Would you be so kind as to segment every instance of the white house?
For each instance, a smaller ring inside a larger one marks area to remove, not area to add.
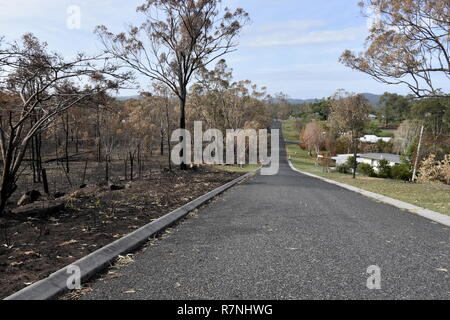
[[[362,142],[369,143],[376,143],[379,141],[389,142],[393,139],[392,138],[386,137],[379,137],[375,135],[365,135],[364,137],[360,138],[361,143]]]
[[[357,163],[366,163],[372,166],[376,172],[378,169],[380,160],[387,160],[390,166],[402,163],[399,155],[383,153],[369,153],[367,154],[358,154]],[[338,166],[342,165],[346,163],[350,157],[353,157],[353,154],[341,154],[331,158],[336,161],[336,165]]]
[[[335,157],[332,157],[332,159],[336,161],[336,165],[339,166],[345,164],[347,162],[349,158],[355,156],[352,154],[339,154]]]

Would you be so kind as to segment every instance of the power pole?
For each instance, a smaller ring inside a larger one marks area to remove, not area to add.
[[[420,156],[421,147],[423,138],[424,128],[426,128],[422,125],[421,129],[419,142],[417,151],[415,163],[412,178],[412,182],[415,182],[417,179],[417,171],[418,163]]]

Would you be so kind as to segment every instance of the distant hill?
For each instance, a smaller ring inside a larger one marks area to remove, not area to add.
[[[373,94],[369,93],[363,93],[363,94],[369,101],[372,105],[374,107],[379,107],[380,105],[379,106],[380,99],[382,95]]]
[[[120,96],[115,98],[119,101],[125,101],[133,99],[139,99],[143,98],[139,95],[136,95],[132,96]]]
[[[363,93],[363,94],[369,101],[374,107],[379,107],[379,103],[381,96],[381,95],[374,94],[368,93]],[[323,100],[323,98],[319,99],[319,98],[311,99],[288,99],[289,103],[294,104],[302,104],[318,102],[322,100]],[[143,98],[139,95],[136,95],[132,96],[125,96],[117,97],[116,99],[120,101],[125,101],[133,99],[139,99]],[[273,99],[274,102],[277,99]]]
[[[319,101],[323,99],[288,99],[289,103],[296,104],[302,104],[318,102]]]
[[[362,95],[366,97],[371,104],[371,105],[375,107],[379,107],[379,103],[381,96],[381,95],[374,94],[368,93],[362,93]],[[317,102],[323,100],[323,98],[321,99],[315,98],[317,99],[289,99],[288,101],[293,104],[301,104],[312,103]]]

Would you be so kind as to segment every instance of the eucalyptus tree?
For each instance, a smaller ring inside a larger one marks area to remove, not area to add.
[[[164,84],[178,97],[180,113],[179,124],[180,129],[186,129],[186,105],[188,94],[188,87],[196,72],[213,61],[235,50],[238,44],[236,40],[243,26],[249,21],[248,15],[241,7],[234,10],[221,7],[221,0],[146,0],[144,4],[138,7],[137,11],[144,15],[145,21],[139,26],[130,25],[127,31],[117,34],[113,34],[104,26],[97,27],[96,32],[99,36],[107,52],[113,57],[122,62],[123,66],[129,67],[152,81],[158,81]],[[186,165],[182,163],[180,168],[185,169]]]
[[[337,132],[344,134],[349,134],[351,138],[354,157],[353,178],[356,178],[357,161],[356,161],[358,153],[359,138],[364,134],[364,130],[368,121],[370,112],[370,103],[362,94],[353,94],[340,90],[334,95],[332,104],[330,118],[329,117],[330,122]]]
[[[368,74],[380,82],[390,84],[406,84],[417,97],[431,96],[436,97],[447,96],[438,86],[439,80],[448,81],[450,77],[450,39],[449,35],[450,21],[450,2],[446,0],[366,0],[359,3],[363,9],[368,9],[375,18],[367,40],[368,45],[366,51],[359,54],[346,50],[341,57],[341,62],[350,67]]]

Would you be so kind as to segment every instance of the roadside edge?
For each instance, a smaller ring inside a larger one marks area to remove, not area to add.
[[[291,169],[301,174],[318,179],[328,183],[333,184],[348,190],[355,192],[372,199],[391,205],[400,209],[409,211],[425,218],[444,225],[450,228],[450,216],[417,206],[398,200],[379,194],[368,191],[349,185],[325,178],[315,175],[310,173],[304,172],[295,168],[290,160],[288,160]]]

